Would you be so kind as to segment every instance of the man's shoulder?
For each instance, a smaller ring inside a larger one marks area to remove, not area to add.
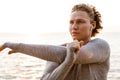
[[[107,41],[103,39],[99,38],[96,38],[91,40],[92,43],[96,43],[104,45],[109,45]]]
[[[100,38],[96,38],[90,41],[90,42],[95,44],[101,48],[107,49],[110,50],[110,48],[109,43],[105,40]]]

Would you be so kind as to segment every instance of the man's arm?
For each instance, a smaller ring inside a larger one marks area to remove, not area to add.
[[[76,54],[74,53],[74,49],[73,49],[70,47],[68,46],[72,46],[68,44],[67,47],[67,54],[65,59],[61,64],[53,62],[48,62],[46,67],[45,72],[41,79],[44,80],[64,80],[68,73],[72,67],[76,59]]]
[[[108,59],[109,59],[110,53],[110,48],[107,42],[101,39],[95,39],[93,40],[87,44],[80,48],[80,50],[77,55],[77,59],[75,63],[77,64],[81,64],[94,63],[99,63],[103,62]]]
[[[51,61],[59,63],[63,62],[66,56],[66,47],[65,46],[61,46],[47,45],[39,45],[29,44],[21,43],[17,43],[5,42],[7,43],[3,44],[4,45],[0,47],[0,51],[6,48],[9,48],[13,50],[9,51],[9,54],[15,53],[19,52],[20,53],[26,54],[32,56],[43,59],[44,60]]]
[[[62,46],[45,45],[35,45],[27,44],[19,43],[21,44],[9,43],[5,43],[4,46],[12,49],[13,51],[11,52],[19,52],[33,56],[46,60],[55,62],[60,63],[62,63],[64,60],[66,56],[66,51],[67,51],[66,47]],[[96,39],[92,40],[85,45],[80,48],[80,50],[77,55],[77,59],[75,63],[78,64],[94,63],[98,62],[102,62],[106,60],[110,55],[110,49],[108,43],[106,41],[99,39]]]

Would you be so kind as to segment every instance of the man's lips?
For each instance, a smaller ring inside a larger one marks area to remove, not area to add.
[[[75,31],[72,31],[72,35],[78,35],[79,33]]]

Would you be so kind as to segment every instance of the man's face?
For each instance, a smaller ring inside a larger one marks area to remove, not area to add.
[[[93,26],[91,22],[90,23],[90,18],[88,14],[84,11],[74,11],[76,12],[72,12],[70,18],[70,23],[69,21],[70,25],[70,29],[69,27],[70,33],[71,35],[74,40],[80,40],[78,41],[82,40],[85,40],[91,37],[92,29]]]

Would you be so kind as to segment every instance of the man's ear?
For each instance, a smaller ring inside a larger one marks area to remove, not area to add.
[[[96,28],[96,21],[92,21],[91,23],[92,27],[92,30]]]

